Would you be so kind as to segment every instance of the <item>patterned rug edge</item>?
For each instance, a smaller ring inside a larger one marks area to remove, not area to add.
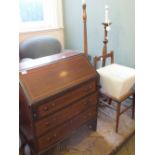
[[[122,148],[120,147],[123,147],[128,141],[133,135],[134,137],[135,131],[135,129],[132,133],[131,131],[131,135],[130,133],[127,138],[123,141],[122,141],[120,145],[117,146],[112,150],[111,151],[109,154],[110,155],[115,155],[117,152],[118,151]]]

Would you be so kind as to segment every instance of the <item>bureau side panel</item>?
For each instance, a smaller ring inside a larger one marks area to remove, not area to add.
[[[20,85],[19,87],[19,128],[20,132],[25,139],[28,144],[34,148],[37,149],[37,147],[35,142],[34,129],[32,115],[31,108],[28,106],[27,101],[25,97],[24,93]]]

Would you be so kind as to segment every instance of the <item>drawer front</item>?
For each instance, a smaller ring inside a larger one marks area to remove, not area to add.
[[[52,115],[48,117],[43,119],[44,120],[40,120],[35,123],[36,132],[37,136],[39,136],[44,133],[53,128],[61,124],[77,115],[86,110],[92,106],[98,105],[97,104],[97,93],[95,93],[91,95],[76,102],[67,107],[62,110],[58,111],[60,112],[55,113]]]
[[[96,118],[96,107],[92,108],[91,108],[78,116],[66,123],[53,130],[50,130],[52,131],[39,139],[38,140],[38,145],[39,151],[40,151],[51,145],[52,145],[56,143],[60,140],[68,135],[72,132],[80,127],[87,122],[93,119],[94,118]]]
[[[96,80],[92,81],[81,86],[73,90],[67,92],[61,96],[57,98],[46,103],[39,106],[36,111],[37,117],[38,118],[40,118],[56,111],[66,106],[80,98],[93,92],[96,90],[96,81],[94,81]]]

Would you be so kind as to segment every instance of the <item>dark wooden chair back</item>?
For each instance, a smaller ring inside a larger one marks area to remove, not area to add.
[[[94,64],[95,70],[97,66],[97,62],[102,60],[102,66],[103,68],[106,60],[106,59],[110,57],[111,59],[111,64],[114,63],[114,52],[112,51],[102,56],[97,56],[99,57],[95,56],[94,59]]]

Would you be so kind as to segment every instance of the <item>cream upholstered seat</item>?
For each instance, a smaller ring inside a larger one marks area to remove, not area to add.
[[[98,72],[100,76],[100,81],[101,89],[100,91],[104,94],[106,94],[117,99],[119,99],[123,96],[128,93],[134,84],[135,80],[135,70],[131,68],[117,64],[110,64],[110,65],[97,69],[97,73]]]

